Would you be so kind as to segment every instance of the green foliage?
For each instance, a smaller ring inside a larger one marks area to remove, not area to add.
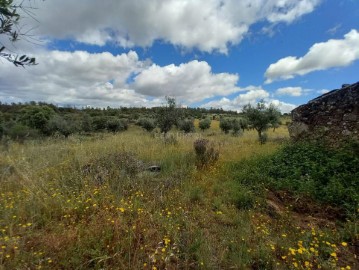
[[[57,132],[62,135],[66,138],[77,131],[78,131],[77,125],[75,121],[68,120],[61,116],[57,115],[54,115],[49,121],[47,125],[47,130],[50,135],[52,135],[56,133]]]
[[[25,139],[29,138],[33,138],[38,136],[37,131],[21,123],[17,122],[11,122],[6,125],[5,125],[3,133],[13,140],[18,141],[22,143]]]
[[[231,119],[227,118],[222,118],[220,121],[220,125],[219,125],[221,130],[226,134],[230,133],[229,132],[232,128],[232,123]]]
[[[268,108],[263,101],[261,101],[254,107],[249,104],[243,107],[243,113],[246,118],[248,122],[258,133],[258,137],[261,143],[266,141],[262,138],[262,133],[268,129],[270,124],[273,126],[280,122],[279,121],[280,113],[278,109],[271,103]]]
[[[238,136],[241,135],[242,128],[241,124],[241,120],[239,119],[233,119],[232,122],[232,131],[234,136]]]
[[[190,119],[187,119],[179,121],[179,129],[185,132],[186,133],[190,133],[195,131],[195,129],[193,120]]]
[[[84,113],[82,116],[81,121],[81,130],[84,132],[88,133],[93,131],[94,130],[92,117],[88,114]]]
[[[107,128],[106,124],[108,119],[108,117],[104,116],[96,116],[92,118],[93,122],[93,127],[95,131],[102,131],[106,129]]]
[[[160,129],[161,133],[167,134],[171,129],[173,125],[175,125],[178,121],[180,117],[180,112],[178,108],[176,108],[176,102],[174,98],[166,97],[167,105],[160,108],[159,109],[157,115],[157,124]]]
[[[21,111],[20,122],[25,125],[33,129],[38,129],[41,133],[46,134],[47,130],[47,125],[49,120],[55,113],[55,112],[51,107],[44,105],[46,106],[39,106],[35,105],[37,106],[30,106],[26,107]]]
[[[124,131],[127,130],[128,126],[125,120],[119,119],[115,117],[110,117],[106,122],[106,128],[107,130],[115,133],[116,132]]]
[[[23,29],[19,25],[20,20],[21,16],[19,10],[25,11],[29,8],[23,5],[23,1],[20,2],[16,1],[15,4],[13,0],[0,0],[0,34],[8,38],[12,42],[18,41],[19,37],[28,33],[19,32]],[[0,49],[0,57],[1,57],[11,62],[16,66],[36,65],[35,58],[31,58],[25,55],[15,55],[8,53],[4,52],[5,48],[3,45]]]
[[[307,194],[320,201],[338,206],[343,206],[348,210],[355,211],[359,202],[359,150],[359,142],[350,142],[337,149],[331,149],[319,144],[307,143],[300,143],[286,146],[274,156],[270,160],[267,174],[271,177],[273,185],[278,188],[287,189],[296,192],[302,192]]]
[[[141,118],[140,120],[139,118],[138,124],[147,131],[150,132],[152,132],[155,128],[156,127],[155,122],[153,119],[147,118]]]
[[[208,141],[210,140],[203,139],[199,139],[194,142],[194,148],[196,156],[197,169],[198,168],[204,168],[208,166],[210,166],[214,164],[218,161],[219,157],[219,150],[215,148],[213,144]]]
[[[210,128],[211,124],[211,120],[208,118],[206,118],[199,121],[199,128],[203,131]]]

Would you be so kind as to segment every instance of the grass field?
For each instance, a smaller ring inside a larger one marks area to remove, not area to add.
[[[269,142],[263,145],[258,144],[256,131],[246,131],[239,137],[221,134],[217,122],[213,121],[211,130],[188,135],[172,132],[166,141],[161,135],[147,133],[134,125],[128,131],[117,134],[99,134],[91,136],[73,136],[67,139],[55,138],[18,144],[14,143],[0,152],[0,179],[1,183],[0,204],[0,269],[358,269],[358,222],[356,218],[340,220],[326,215],[327,211],[320,205],[315,212],[295,211],[295,203],[304,199],[286,194],[283,190],[271,190],[261,175],[243,169],[238,175],[235,170],[236,166],[247,159],[260,159],[276,152],[289,139],[285,124],[274,131],[268,130]],[[207,138],[220,153],[219,162],[202,170],[197,169],[193,142],[199,138]],[[151,165],[161,165],[161,172],[150,172],[144,169]],[[305,199],[305,203],[317,206],[316,202]]]

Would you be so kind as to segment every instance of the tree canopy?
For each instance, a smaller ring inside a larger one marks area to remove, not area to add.
[[[13,43],[19,40],[21,36],[27,35],[26,33],[22,33],[19,25],[22,15],[20,15],[19,10],[26,11],[26,8],[23,4],[23,2],[17,4],[12,0],[0,0],[0,35],[5,37],[9,39]],[[19,55],[7,52],[4,43],[3,45],[0,40],[0,57],[1,57],[11,62],[16,66],[36,65],[36,59],[32,57],[25,55]]]
[[[263,100],[259,102],[255,107],[249,104],[243,107],[243,113],[245,117],[246,117],[250,126],[255,129],[258,133],[259,139],[262,139],[263,134],[271,125],[273,126],[279,123],[279,118],[281,114],[279,110],[271,103],[268,107]]]

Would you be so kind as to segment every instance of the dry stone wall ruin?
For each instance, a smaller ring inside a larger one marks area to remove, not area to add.
[[[306,104],[298,107],[292,111],[292,122],[288,127],[291,138],[296,140],[305,139],[323,139],[332,142],[338,142],[344,139],[350,138],[359,140],[359,82],[349,85],[343,85],[341,89],[336,89],[329,92],[310,101]]]

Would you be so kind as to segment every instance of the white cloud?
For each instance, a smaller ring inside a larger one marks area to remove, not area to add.
[[[0,100],[7,102],[12,102],[12,100],[27,101],[33,100],[38,101],[44,101],[59,104],[89,105],[102,107],[107,106],[117,107],[122,106],[144,106],[159,105],[164,96],[172,96],[177,98],[179,102],[189,103],[216,96],[224,96],[241,90],[236,85],[240,75],[224,73],[215,74],[211,70],[211,66],[206,62],[193,61],[176,66],[172,64],[163,67],[144,61],[139,60],[137,53],[133,51],[119,55],[113,55],[107,52],[93,54],[83,51],[68,52],[58,51],[44,51],[38,54],[37,59],[40,64],[27,69],[20,69],[7,62],[0,65]]]
[[[163,67],[153,64],[152,66],[138,74],[134,79],[133,88],[139,93],[156,97],[164,96],[167,95],[172,96],[192,102],[198,101],[218,95],[227,95],[239,91],[239,88],[235,86],[239,79],[239,75],[224,73],[214,74],[211,72],[211,68],[207,62],[194,60],[190,62],[176,66],[172,64]]]
[[[247,92],[239,95],[232,99],[224,97],[218,100],[214,100],[201,105],[201,107],[208,108],[212,107],[215,108],[221,108],[225,110],[240,111],[242,110],[243,106],[249,104],[253,105],[257,104],[262,99],[266,105],[272,104],[276,106],[282,113],[287,113],[294,109],[297,106],[293,104],[287,103],[274,99],[269,99],[270,93],[260,87],[250,86],[245,88],[241,88],[241,90],[246,90]]]
[[[318,90],[317,93],[322,95],[327,93],[330,91],[326,89],[320,89],[322,90]]]
[[[303,93],[303,89],[300,87],[284,87],[286,88],[281,88],[277,89],[276,94],[277,95],[281,96],[282,95],[286,95],[298,97],[302,95]]]
[[[313,11],[321,0],[244,0],[240,1],[236,0],[150,0],[124,0],[120,1],[114,0],[101,1],[89,0],[63,0],[61,1],[45,1],[37,4],[38,9],[34,10],[35,16],[39,22],[37,31],[40,35],[58,39],[71,38],[78,41],[102,46],[109,41],[124,47],[141,46],[151,46],[155,40],[161,40],[185,48],[196,48],[208,52],[217,51],[227,54],[228,46],[239,44],[248,31],[250,26],[260,21],[266,21],[268,25],[282,22],[290,23],[304,15]]]
[[[273,100],[268,100],[266,104],[271,103],[275,106],[283,113],[288,113],[297,107],[297,105],[292,104],[281,101],[275,99]]]
[[[334,67],[340,67],[347,66],[359,59],[359,32],[353,29],[344,36],[344,39],[332,39],[325,42],[314,44],[309,50],[307,54],[302,57],[289,56],[281,59],[275,63],[269,66],[265,73],[265,77],[267,78],[266,83],[270,83],[276,80],[290,79],[297,75],[304,75],[311,72],[319,70],[323,70]]]
[[[9,102],[13,99],[21,101],[30,101],[30,100],[51,102],[56,104],[89,105],[102,107],[107,106],[144,106],[147,101],[146,96],[136,93],[133,89],[129,89],[126,83],[127,78],[132,74],[137,73],[148,67],[149,63],[145,61],[140,61],[136,52],[131,51],[126,54],[117,55],[115,56],[107,52],[95,54],[91,54],[83,51],[67,52],[57,51],[45,51],[37,55],[37,59],[40,64],[26,69],[17,68],[10,63],[5,62],[0,65],[0,98],[2,101]]]
[[[240,94],[231,100],[225,97],[224,97],[219,100],[217,100],[211,101],[200,106],[203,107],[208,108],[212,107],[217,108],[222,108],[226,110],[232,110],[237,111],[241,109],[244,105],[257,103],[260,100],[269,97],[269,93],[261,88],[261,87],[250,86],[245,88],[241,88],[242,91],[247,91],[246,93]]]

